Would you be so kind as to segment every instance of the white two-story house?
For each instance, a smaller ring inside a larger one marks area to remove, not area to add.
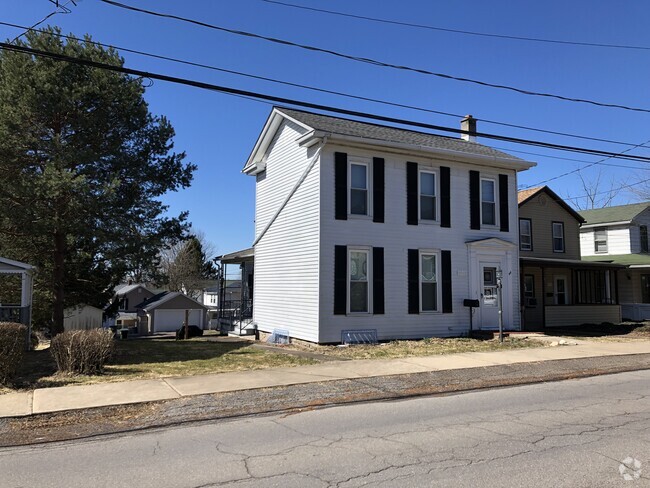
[[[535,165],[475,142],[475,119],[465,118],[462,127],[470,133],[459,139],[277,107],[271,113],[242,171],[256,178],[253,319],[259,331],[285,330],[291,337],[319,343],[336,343],[361,330],[380,339],[458,336],[470,333],[470,309],[464,306],[465,299],[480,300],[480,306],[474,309],[473,324],[474,329],[496,329],[499,321],[497,293],[497,278],[503,276],[503,325],[513,331],[520,328],[517,196],[517,173]]]
[[[648,233],[650,226],[650,202],[641,203],[581,211],[581,215],[586,221],[580,229],[580,240],[582,259],[590,261],[602,261],[628,266],[618,273],[619,295],[623,318],[635,320],[650,319],[650,251]]]

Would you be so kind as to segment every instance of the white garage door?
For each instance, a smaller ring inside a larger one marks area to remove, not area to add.
[[[185,315],[185,310],[154,310],[154,332],[165,332],[176,331],[183,326]],[[203,328],[202,316],[203,310],[190,310],[189,317],[189,325],[195,325],[201,328]]]

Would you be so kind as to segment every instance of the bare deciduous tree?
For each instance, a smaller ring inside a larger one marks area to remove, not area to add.
[[[601,208],[611,206],[614,199],[617,195],[616,184],[613,178],[606,183],[600,169],[594,178],[588,178],[580,171],[577,173],[580,179],[580,186],[582,194],[578,196],[572,196],[568,192],[566,196],[566,200],[573,204],[579,210],[586,210],[596,208]]]

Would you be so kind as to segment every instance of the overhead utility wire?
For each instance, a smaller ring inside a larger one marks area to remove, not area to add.
[[[525,188],[526,189],[541,185],[579,172],[592,166],[602,164],[606,161],[612,158],[614,156],[609,156],[599,161],[593,162],[582,167],[552,177],[542,181],[535,184],[530,185]],[[644,146],[650,142],[650,139],[647,142],[641,143],[634,147],[622,151],[619,155],[626,153],[638,147]]]
[[[634,183],[622,185],[622,186],[615,188],[590,194],[586,194],[573,197],[566,197],[565,200],[569,200],[574,201],[587,197],[591,197],[604,194],[609,194],[614,193],[618,191],[631,188],[638,185],[650,182],[650,178],[641,180]]]
[[[47,20],[55,15],[59,13],[66,14],[71,13],[71,10],[67,7],[70,3],[76,6],[75,0],[68,0],[66,3],[61,5],[57,1],[56,5],[56,9],[34,24],[30,27],[22,27],[24,31],[13,39],[10,43],[14,43],[29,31],[34,29]]]
[[[421,29],[446,32],[458,34],[514,40],[534,42],[594,47],[639,50],[650,50],[650,46],[626,45],[562,40],[499,34],[461,30],[422,24],[413,23],[391,20],[336,11],[300,5],[274,0],[261,0],[267,3],[293,8],[364,20],[373,22],[396,25]]]
[[[294,87],[360,100],[419,111],[457,118],[463,118],[464,115],[451,113],[383,100],[340,92],[282,80],[227,69],[205,64],[137,50],[85,39],[84,42],[103,47],[144,56],[217,71]],[[607,143],[630,146],[635,146],[634,143],[623,142],[599,138],[543,129],[480,118],[481,122],[526,130]],[[0,25],[2,25],[44,33],[52,34],[62,38],[78,40],[75,36],[31,28],[7,22],[0,21]]]
[[[557,99],[571,102],[588,104],[601,107],[612,108],[645,113],[650,113],[650,109],[602,102],[586,99],[567,97],[562,95],[532,91],[511,86],[493,83],[441,73],[430,71],[425,69],[393,64],[369,58],[357,56],[314,46],[302,44],[286,40],[239,30],[231,29],[184,17],[143,9],[111,0],[99,0],[104,3],[128,10],[180,21],[232,34],[263,40],[282,45],[294,47],[310,51],[323,53],[338,57],[381,67],[407,71],[446,79],[474,84],[487,87],[510,91],[530,96],[536,96]]]
[[[510,152],[531,155],[546,158],[567,161],[583,163],[596,164],[606,166],[640,170],[650,170],[650,167],[643,167],[610,163],[588,161],[588,160],[555,156],[545,154],[500,147],[496,146],[489,146],[495,149]],[[605,159],[601,160],[605,162]]]
[[[556,144],[493,134],[469,131],[426,123],[362,112],[276,96],[206,83],[194,80],[117,66],[76,57],[0,42],[0,49],[82,65],[140,77],[154,79],[214,91],[231,94],[251,97],[258,99],[351,116],[373,120],[459,134],[469,134],[480,137],[508,142],[542,147],[565,151],[615,157],[623,159],[650,163],[650,157],[629,155],[623,155],[607,151]]]

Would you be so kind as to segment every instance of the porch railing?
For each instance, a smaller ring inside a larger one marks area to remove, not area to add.
[[[239,328],[240,334],[252,322],[253,312],[253,303],[252,299],[244,300],[224,301],[219,311],[219,321],[220,325],[225,323],[231,329],[237,327]]]
[[[16,305],[8,305],[6,306],[0,306],[0,322],[10,322],[19,323],[27,325],[29,324],[30,312],[30,306],[23,307]]]

